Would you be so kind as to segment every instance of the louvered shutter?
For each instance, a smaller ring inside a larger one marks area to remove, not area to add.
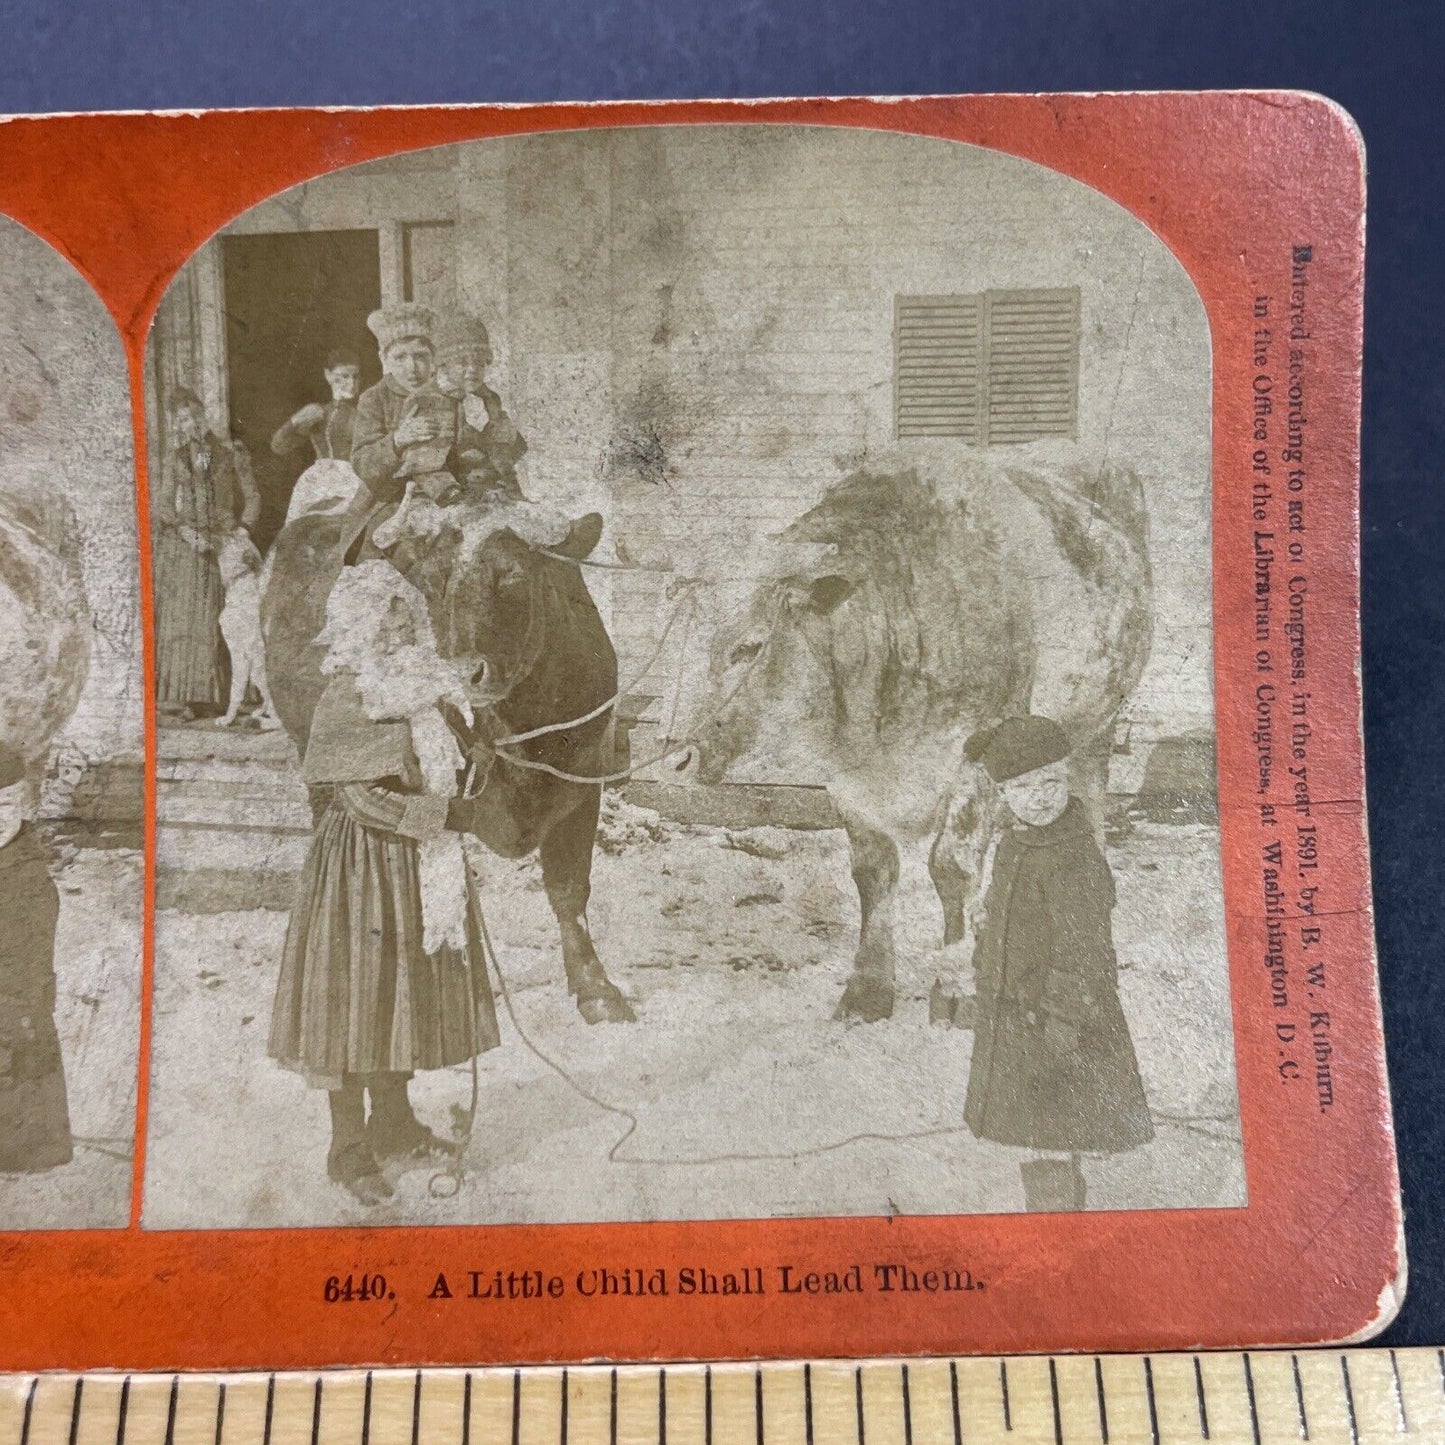
[[[897,437],[955,437],[974,445],[1005,445],[1048,437],[1076,435],[1080,328],[1079,291],[1075,288],[988,292],[970,296],[898,296],[895,303],[895,429]]]
[[[950,436],[978,442],[982,419],[980,377],[982,297],[976,296],[898,296],[895,308],[895,423],[897,436]]]
[[[985,328],[987,399],[984,444],[993,445],[1023,442],[1047,437],[1076,436],[1079,347],[1079,291],[1073,289],[990,292],[985,297]]]

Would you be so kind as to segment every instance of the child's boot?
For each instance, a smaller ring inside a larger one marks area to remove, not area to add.
[[[363,1204],[374,1205],[390,1197],[393,1191],[383,1174],[367,1141],[364,1094],[360,1083],[346,1081],[341,1088],[329,1091],[332,1137],[328,1158],[328,1178],[344,1188]]]
[[[425,1126],[416,1116],[410,1103],[407,1090],[409,1075],[400,1073],[374,1075],[370,1078],[371,1114],[367,1126],[367,1137],[372,1153],[379,1159],[420,1160],[445,1157],[454,1152],[454,1147]]]
[[[1048,1158],[1025,1161],[1020,1165],[1027,1211],[1047,1213],[1080,1211],[1085,1207],[1085,1184],[1078,1157],[1064,1159]]]

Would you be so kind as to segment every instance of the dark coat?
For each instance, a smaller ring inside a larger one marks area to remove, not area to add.
[[[357,403],[350,460],[375,503],[399,502],[405,485],[397,476],[404,458],[391,439],[414,397],[386,376],[363,393]],[[497,394],[484,386],[479,394],[489,418],[480,430],[466,423],[459,403],[455,441],[446,463],[460,482],[467,471],[477,471],[483,481],[515,482],[515,463],[527,450],[525,439],[514,433],[509,442],[498,441],[496,433],[499,424],[507,418]],[[428,387],[426,396],[435,398],[441,394]]]
[[[403,452],[396,446],[392,436],[408,412],[420,405],[436,405],[444,402],[443,395],[430,385],[417,393],[408,392],[387,376],[363,392],[358,400],[352,434],[351,465],[363,483],[347,510],[345,526],[352,540],[347,560],[362,560],[374,554],[369,541],[374,530],[395,512],[404,495]],[[449,468],[456,476],[457,447],[454,443],[446,459]]]
[[[464,406],[431,386],[410,394],[387,376],[359,397],[353,433],[351,464],[363,483],[348,508],[342,523],[346,536],[346,561],[360,561],[378,555],[371,542],[372,533],[397,510],[407,485],[405,459],[392,438],[403,418],[418,405],[453,407],[454,437],[444,462],[454,478],[470,491],[475,487],[483,492],[498,490],[518,498],[522,496],[515,477],[515,461],[526,451],[526,442],[516,434],[505,444],[496,438],[497,421],[507,419],[496,394],[486,389],[482,399],[489,419],[480,430],[466,422]],[[596,536],[583,544],[583,554],[596,544]]]
[[[400,502],[405,483],[397,476],[402,467],[403,455],[393,442],[393,434],[405,416],[419,404],[442,401],[442,394],[429,386],[416,393],[409,393],[388,376],[362,393],[358,401],[352,433],[351,463],[376,504]],[[459,452],[477,444],[480,436],[461,425],[447,463],[455,473]]]
[[[54,1019],[56,987],[54,949],[59,897],[48,870],[45,849],[27,824],[0,852],[0,896],[6,902],[7,924],[0,932],[0,1173],[43,1170],[70,1161],[72,1150],[63,1061]]]
[[[528,449],[526,441],[511,423],[498,394],[483,383],[476,394],[485,409],[487,419],[480,431],[464,422],[458,445],[458,451],[471,453],[466,460],[467,479],[470,485],[496,486],[517,496],[521,495],[516,476],[516,464]],[[508,440],[502,440],[500,436],[504,423],[510,434]]]
[[[977,982],[977,1026],[965,1111],[966,1122],[977,1136],[1009,1145],[1074,1152],[1121,1152],[1151,1140],[1153,1128],[1128,1027],[1119,999],[1110,917],[1116,898],[1112,875],[1092,833],[1083,804],[1072,798],[1062,816],[1044,827],[1019,825],[1005,832],[997,846],[974,959]]]
[[[353,441],[353,431],[357,408],[356,401],[332,401],[324,405],[322,419],[309,427],[299,428],[289,419],[273,434],[270,445],[274,454],[287,455],[307,445],[312,448],[316,459],[350,460]]]
[[[174,446],[167,450],[162,464],[161,483],[151,494],[152,526],[163,528],[190,527],[210,546],[217,550],[238,526],[253,529],[260,515],[261,499],[246,450],[238,444],[209,433],[204,443],[194,447]]]
[[[389,377],[383,377],[381,381],[362,392],[357,404],[350,460],[354,469],[365,485],[373,503],[400,501],[403,487],[395,478],[402,462],[402,453],[393,442],[393,434],[406,412],[413,396]]]

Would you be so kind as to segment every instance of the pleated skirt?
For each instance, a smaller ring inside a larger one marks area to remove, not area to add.
[[[215,556],[195,552],[176,534],[164,531],[157,539],[154,555],[154,602],[157,700],[164,705],[214,705],[222,700],[219,616],[225,597]]]
[[[424,949],[417,845],[413,840],[364,826],[334,801],[322,815],[301,877],[284,948],[269,1037],[268,1054],[320,1087],[338,1088],[342,1075],[434,1069],[461,1063],[500,1043],[497,1016],[483,957],[477,899],[469,878],[468,944],[465,950],[444,947],[431,956]]]

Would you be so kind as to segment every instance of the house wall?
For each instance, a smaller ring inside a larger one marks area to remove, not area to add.
[[[1082,301],[1078,436],[992,449],[1000,461],[1099,466],[1109,459],[1136,467],[1145,485],[1156,586],[1155,652],[1130,715],[1148,736],[1212,728],[1209,548],[1210,348],[1204,308],[1183,270],[1156,236],[1104,196],[1062,175],[1000,153],[938,140],[845,129],[717,126],[616,129],[487,140],[389,159],[324,176],[248,212],[232,231],[378,226],[383,234],[383,289],[396,295],[395,238],[407,220],[452,219],[456,294],[494,333],[493,381],[530,444],[523,482],[536,499],[605,513],[608,543],[628,559],[710,579],[712,600],[682,656],[675,636],[644,685],[661,719],[698,686],[709,628],[736,606],[779,550],[771,538],[849,467],[884,452],[945,478],[976,450],[954,440],[894,442],[892,410],[892,332],[894,295],[1078,286]],[[591,573],[629,677],[646,661],[672,608],[665,574]]]
[[[1212,727],[1209,567],[1210,352],[1204,309],[1182,268],[1151,232],[1105,197],[1061,175],[995,152],[944,142],[849,130],[724,127],[651,129],[520,138],[491,145],[507,153],[505,321],[509,344],[504,392],[532,447],[529,476],[534,494],[601,506],[628,555],[710,578],[736,601],[778,552],[770,538],[849,466],[879,453],[905,457],[940,477],[975,450],[956,440],[893,442],[893,296],[1077,285],[1082,316],[1078,437],[992,449],[1000,460],[1095,466],[1110,458],[1136,467],[1145,484],[1157,587],[1155,655],[1133,710],[1146,731],[1181,732]],[[626,573],[611,580],[612,616],[626,675],[646,658],[671,609],[663,577]],[[458,227],[458,253],[497,251],[495,214],[483,225]],[[669,701],[678,661],[674,645],[649,689]],[[705,638],[693,634],[688,670],[700,667]]]

